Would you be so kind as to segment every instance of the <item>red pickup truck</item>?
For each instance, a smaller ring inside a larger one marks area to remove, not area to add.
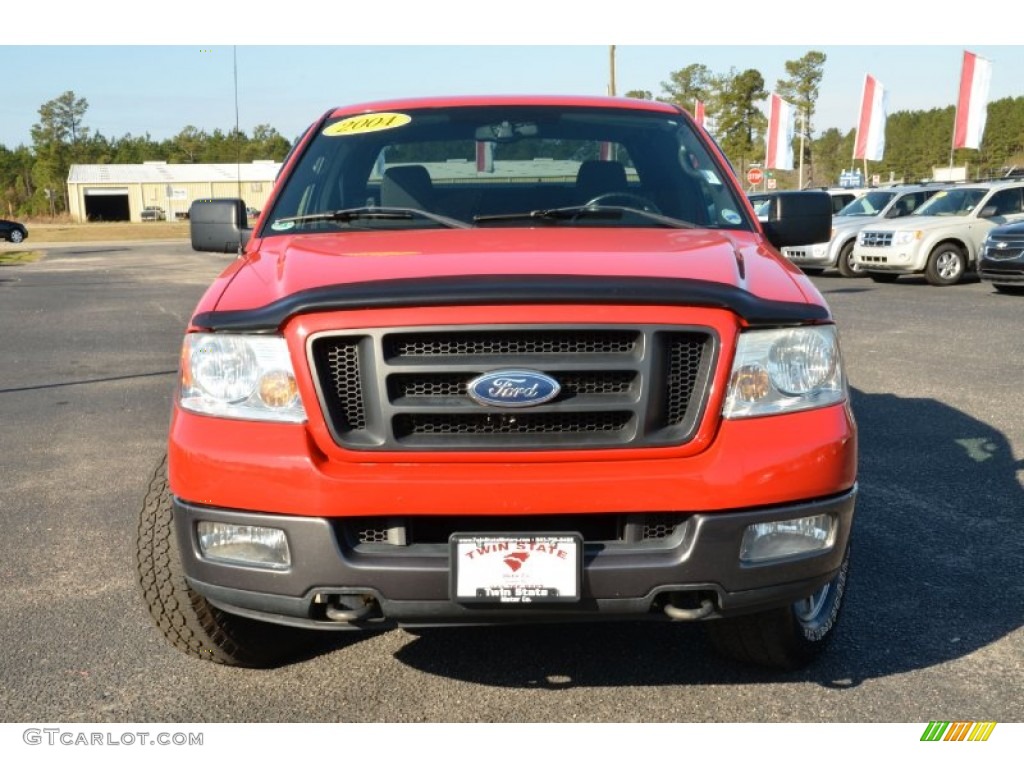
[[[758,221],[718,146],[685,112],[672,105],[624,98],[504,97],[397,100],[329,110],[308,129],[291,152],[255,230],[249,230],[242,200],[199,200],[190,211],[193,248],[240,254],[201,298],[184,337],[167,453],[151,480],[138,528],[137,574],[151,614],[170,642],[191,655],[230,665],[265,666],[285,662],[320,631],[617,619],[703,622],[716,647],[733,658],[790,668],[812,660],[833,636],[846,583],[856,490],[857,436],[833,317],[813,283],[778,254],[779,247],[827,241],[832,208],[825,192],[778,193]]]

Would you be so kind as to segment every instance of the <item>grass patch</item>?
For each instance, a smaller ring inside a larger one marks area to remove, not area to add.
[[[29,263],[37,261],[43,254],[38,251],[4,251],[0,253],[0,265],[5,266]]]
[[[189,223],[185,221],[173,221],[171,222],[103,222],[79,224],[69,223],[46,223],[36,222],[29,225],[30,237],[37,242],[55,243],[150,240],[188,239],[190,235]]]

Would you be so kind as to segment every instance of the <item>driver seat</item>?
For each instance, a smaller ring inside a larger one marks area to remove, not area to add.
[[[578,169],[575,186],[578,202],[585,203],[601,195],[628,191],[628,185],[626,173],[624,166],[616,161],[587,160],[582,163]]]

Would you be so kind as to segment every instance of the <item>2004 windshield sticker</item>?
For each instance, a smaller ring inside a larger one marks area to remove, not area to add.
[[[408,124],[412,118],[408,115],[400,113],[373,113],[346,118],[325,128],[322,133],[326,136],[346,136],[393,129]]]

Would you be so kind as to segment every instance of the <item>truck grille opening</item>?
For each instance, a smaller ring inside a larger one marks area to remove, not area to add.
[[[356,450],[541,450],[614,447],[649,447],[684,443],[693,436],[702,414],[718,350],[717,338],[709,329],[668,327],[550,328],[504,326],[500,329],[468,330],[464,328],[395,329],[319,334],[311,338],[308,357],[331,433],[340,446]],[[521,409],[481,404],[469,397],[468,384],[483,374],[507,369],[536,371],[556,379],[561,388],[554,400]]]
[[[336,532],[348,546],[357,548],[368,545],[410,546],[447,544],[452,533],[511,533],[534,534],[579,532],[587,543],[655,543],[673,539],[690,520],[690,516],[682,513],[632,513],[628,514],[587,514],[523,516],[427,516],[346,518],[336,522]]]

